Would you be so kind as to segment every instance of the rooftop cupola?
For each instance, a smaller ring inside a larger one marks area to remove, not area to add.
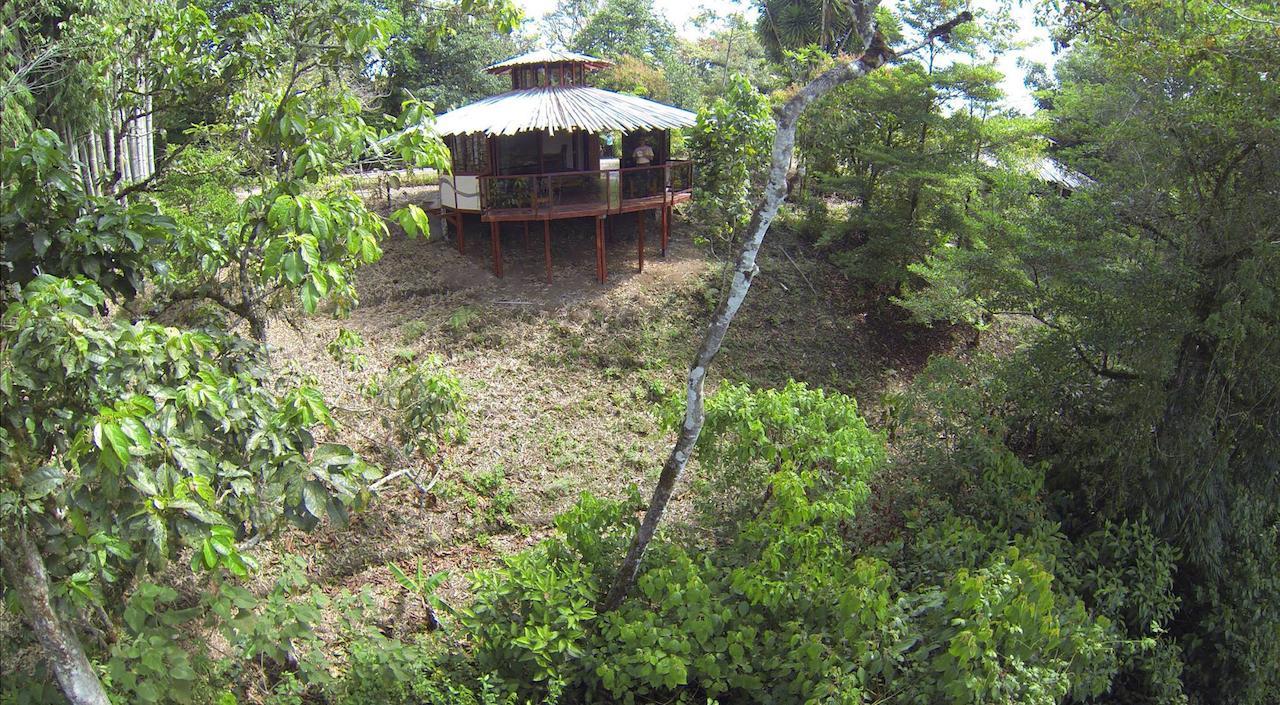
[[[539,49],[490,66],[484,70],[495,75],[510,73],[512,90],[545,87],[584,85],[586,73],[611,66],[614,62],[573,52]]]

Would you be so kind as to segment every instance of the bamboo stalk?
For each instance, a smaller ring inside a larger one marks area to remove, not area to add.
[[[91,130],[86,137],[86,152],[88,172],[87,191],[92,195],[98,195],[97,191],[100,169],[97,156],[96,134]]]
[[[99,178],[99,191],[110,186],[110,173],[112,166],[107,154],[108,137],[100,130],[95,132],[97,142],[98,158],[100,171]]]
[[[109,116],[105,143],[106,151],[106,163],[108,167],[112,172],[110,176],[111,182],[110,186],[114,187],[118,171],[116,133],[114,126],[114,120]]]
[[[141,110],[139,137],[142,162],[142,172],[143,178],[149,178],[154,172],[154,153],[153,124],[151,112],[151,97],[149,91],[149,81],[144,77],[140,82],[140,89],[143,95]]]
[[[127,138],[128,125],[125,118],[123,109],[116,109],[118,124],[120,125],[117,135],[117,161],[118,171],[120,175],[120,185],[123,186],[131,180],[131,176],[129,172]]]

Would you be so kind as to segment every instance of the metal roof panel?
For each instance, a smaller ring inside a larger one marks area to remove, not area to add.
[[[668,129],[693,125],[697,119],[694,113],[638,97],[587,86],[572,85],[531,88],[512,91],[484,99],[443,114],[436,118],[435,129],[439,135],[456,135],[480,133],[488,135],[508,135],[529,131],[559,131],[584,130],[592,133],[612,130],[627,131],[654,129]]]
[[[563,63],[579,63],[584,64],[590,69],[606,68],[613,65],[612,61],[573,52],[554,50],[537,50],[488,66],[484,70],[490,73],[497,74],[505,73],[518,66]]]

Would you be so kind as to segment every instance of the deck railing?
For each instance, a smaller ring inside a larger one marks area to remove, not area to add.
[[[479,177],[482,211],[509,210],[527,211],[531,216],[580,210],[585,213],[621,213],[630,205],[657,200],[653,207],[669,204],[676,194],[687,193],[693,187],[693,162],[685,160],[667,162],[662,165],[525,175],[483,176]]]

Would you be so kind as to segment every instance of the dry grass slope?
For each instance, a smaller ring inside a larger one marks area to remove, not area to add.
[[[594,282],[591,222],[561,222],[553,232],[556,268],[554,285],[544,282],[538,227],[531,248],[524,250],[520,225],[509,225],[503,233],[508,276],[497,280],[474,227],[466,257],[442,241],[408,240],[398,233],[387,242],[384,259],[360,274],[360,305],[347,321],[312,316],[296,327],[275,325],[271,338],[278,362],[314,376],[340,410],[342,438],[379,459],[364,430],[377,426],[358,390],[368,375],[436,352],[463,380],[468,396],[470,438],[449,453],[441,479],[426,498],[407,482],[391,486],[348,529],[284,536],[271,549],[304,555],[315,578],[330,588],[372,586],[390,598],[398,592],[384,564],[422,559],[430,569],[454,571],[446,592],[462,592],[465,572],[528,545],[550,530],[552,517],[584,491],[618,497],[633,483],[647,492],[672,441],[659,422],[658,401],[680,385],[704,324],[718,297],[720,264],[692,242],[688,226],[676,220],[668,258],[650,257],[642,274],[635,272],[635,223],[627,216],[614,222],[609,247],[610,280],[606,286]],[[777,386],[792,378],[855,395],[867,410],[875,407],[883,392],[910,378],[931,352],[954,344],[951,334],[919,332],[867,318],[835,270],[808,255],[787,233],[776,232],[761,254],[762,274],[733,330],[712,378]],[[359,373],[345,370],[324,351],[341,326],[363,335],[368,367]]]

